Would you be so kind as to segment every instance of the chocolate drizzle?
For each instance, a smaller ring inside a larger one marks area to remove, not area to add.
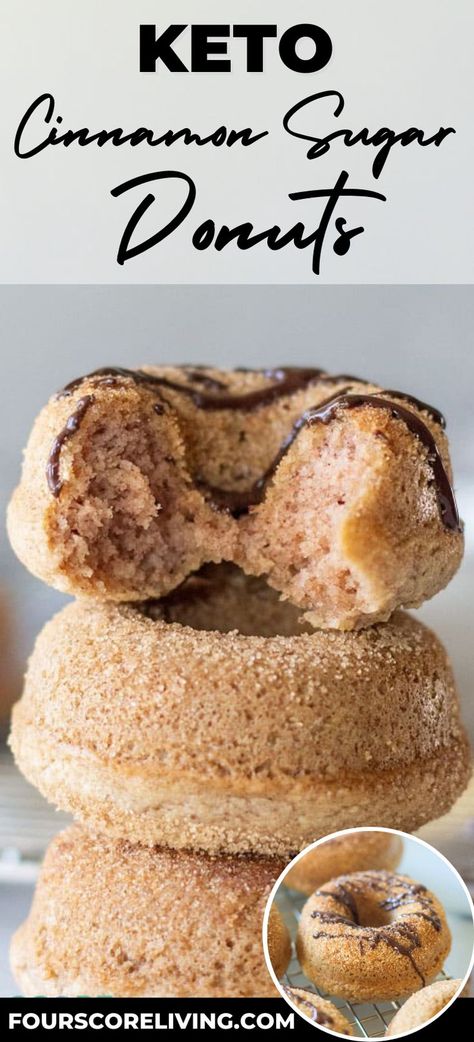
[[[285,986],[283,989],[293,1003],[299,1008],[314,1022],[324,1025],[330,1026],[335,1024],[334,1018],[317,1006],[314,1001],[302,996],[294,989]],[[317,995],[313,998],[317,1001]]]
[[[73,413],[68,418],[64,427],[54,440],[49,455],[46,468],[46,474],[48,486],[53,496],[58,497],[62,487],[62,483],[60,475],[60,461],[62,449],[66,443],[79,429],[83,419],[86,413],[94,401],[94,395],[86,395],[79,400]]]
[[[329,424],[340,411],[363,407],[372,407],[386,410],[396,419],[402,421],[412,434],[419,439],[427,451],[427,459],[432,471],[435,490],[442,522],[446,528],[455,531],[462,531],[453,489],[435,440],[429,428],[417,414],[379,394],[352,394],[345,388],[316,407],[306,410],[293,426],[292,430],[283,443],[278,454],[265,474],[255,485],[251,492],[251,505],[260,502],[268,483],[274,475],[275,471],[297,437],[302,428],[316,423]],[[392,392],[382,392],[387,395]]]
[[[435,407],[426,403],[418,398],[405,392],[390,389],[384,391],[384,394],[393,399],[404,401],[412,405],[419,411],[427,413],[443,430],[446,428],[446,420],[442,412]]]
[[[197,366],[193,369],[186,367],[186,374],[188,379],[192,382],[200,384],[208,390],[218,391],[222,390],[226,390],[226,384],[222,381],[210,376],[203,370],[205,368]]]
[[[316,891],[316,896],[327,896],[334,899],[339,904],[346,908],[352,917],[352,923],[358,925],[359,925],[359,919],[357,905],[354,895],[342,882],[332,892],[323,890]]]
[[[212,386],[213,393],[138,369],[132,370],[116,367],[105,367],[70,382],[58,395],[59,398],[69,395],[84,381],[91,381],[98,385],[113,386],[112,380],[116,384],[118,379],[132,379],[135,383],[181,393],[189,397],[197,408],[207,411],[232,410],[247,412],[252,412],[277,400],[305,389],[314,382],[339,382],[343,377],[330,376],[318,368],[283,367],[261,371],[263,376],[272,381],[268,386],[241,394],[229,393],[225,385],[219,381],[205,375],[195,368],[189,371],[183,366],[183,371],[193,383],[200,381],[203,386]]]
[[[422,941],[414,923],[401,920],[419,918],[428,922],[436,932],[440,932],[442,923],[433,905],[431,897],[423,885],[386,872],[361,873],[349,882],[349,877],[340,881],[330,890],[317,890],[314,896],[327,898],[347,909],[350,917],[341,915],[328,909],[314,909],[310,917],[325,926],[340,925],[349,928],[353,937],[357,940],[362,956],[367,949],[374,950],[381,944],[385,944],[399,954],[408,959],[424,987],[426,981],[414,958],[414,954],[421,946]],[[379,926],[360,926],[356,895],[369,891],[383,895],[389,888],[395,891],[376,903],[381,910],[398,913],[392,922]],[[341,932],[318,928],[312,935],[315,940],[322,938],[336,941],[340,940]],[[402,907],[414,905],[410,911],[398,912]]]
[[[76,378],[71,381],[60,391],[56,395],[57,400],[70,396],[85,382],[92,382],[97,386],[103,386],[114,387],[119,385],[120,380],[132,380],[137,384],[148,384],[153,382],[152,376],[148,379],[146,374],[140,370],[132,370],[121,367],[111,366],[99,368],[88,374]]]
[[[234,410],[249,413],[305,389],[315,383],[348,384],[320,404],[305,411],[296,421],[267,470],[247,491],[219,489],[199,476],[195,476],[195,481],[214,509],[225,511],[238,518],[263,501],[267,487],[273,478],[280,463],[303,428],[316,423],[328,424],[343,410],[369,406],[387,410],[395,419],[400,420],[423,445],[426,450],[442,523],[449,531],[462,531],[453,489],[435,440],[430,430],[418,412],[425,412],[444,429],[445,421],[439,410],[403,392],[390,390],[375,394],[350,393],[353,383],[366,383],[355,377],[340,375],[331,376],[318,368],[283,367],[259,371],[262,375],[273,382],[262,388],[241,394],[230,393],[224,384],[199,367],[183,367],[183,373],[188,377],[188,384],[176,382],[165,377],[146,372],[118,367],[104,367],[70,382],[56,397],[61,398],[69,396],[86,380],[97,386],[116,387],[125,379],[144,386],[162,399],[167,389],[188,396],[197,408],[205,411]],[[58,438],[63,441],[55,454],[57,471],[62,443],[66,440],[62,431]],[[58,488],[58,480],[47,478],[51,490]],[[414,412],[392,399],[413,405],[419,411]],[[161,416],[164,407],[161,400],[153,407]]]
[[[421,918],[429,922],[437,932],[441,932],[441,921],[434,911],[430,913],[419,910],[416,910],[405,913],[401,913],[396,920],[406,917],[416,916],[417,918]]]
[[[424,987],[426,983],[425,977],[418,967],[413,955],[414,951],[421,946],[421,941],[418,933],[415,927],[397,922],[396,927],[396,932],[390,927],[369,930],[369,934],[368,943],[370,948],[374,950],[382,943],[384,943],[393,950],[404,957],[408,959],[421,982],[421,986]]]
[[[330,384],[368,385],[367,381],[359,377],[346,374],[331,375],[321,368],[307,367],[279,367],[260,370],[252,370],[241,367],[233,372],[258,373],[273,382],[269,386],[241,394],[231,394],[223,381],[209,375],[203,366],[183,366],[182,371],[191,384],[201,384],[204,389],[215,393],[209,394],[188,385],[138,369],[134,370],[121,367],[111,366],[101,368],[71,381],[57,394],[57,398],[69,396],[86,380],[102,386],[117,386],[120,380],[131,380],[138,384],[169,389],[189,396],[197,408],[214,411],[231,409],[250,412],[273,403],[277,399],[302,391],[315,382]],[[418,411],[425,412],[444,429],[446,424],[443,414],[435,407],[405,392],[388,389],[385,394],[391,398],[412,404]]]
[[[415,903],[421,908],[405,913],[401,912],[397,917],[397,920],[406,916],[410,917],[414,915],[429,922],[436,931],[440,932],[442,924],[440,919],[434,908],[425,888],[422,884],[414,883],[407,884],[400,892],[390,896],[381,903],[380,907],[388,911],[395,911],[407,905]]]
[[[398,920],[386,926],[372,927],[368,926],[362,927],[351,921],[347,921],[347,926],[353,930],[355,938],[358,942],[361,956],[368,950],[376,950],[381,944],[385,944],[402,956],[409,960],[415,972],[424,986],[426,981],[415,960],[414,953],[421,945],[421,940],[415,926]],[[332,933],[326,930],[318,930],[312,934],[313,939],[317,940],[321,938],[338,942],[341,938],[340,933]],[[326,922],[337,924],[345,921],[340,916],[328,914],[329,918]]]
[[[359,924],[359,923],[347,917],[334,912],[314,910],[311,914],[311,918],[315,919],[324,924],[337,924],[356,928]]]

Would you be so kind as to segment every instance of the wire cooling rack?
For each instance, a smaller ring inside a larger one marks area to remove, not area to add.
[[[304,988],[322,997],[330,1000],[341,1012],[351,1024],[356,1037],[367,1038],[384,1038],[387,1028],[402,1003],[398,1001],[380,1001],[376,1003],[355,1003],[334,997],[318,988],[305,977],[297,960],[293,943],[291,961],[282,983],[290,987]],[[294,940],[298,923],[307,897],[284,887],[280,887],[277,900],[279,908]],[[437,978],[438,980],[449,979],[443,971]]]

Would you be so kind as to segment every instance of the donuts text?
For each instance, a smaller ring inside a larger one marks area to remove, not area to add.
[[[301,220],[285,231],[278,225],[256,232],[253,223],[249,221],[232,227],[223,224],[218,231],[212,217],[201,223],[192,235],[191,242],[195,250],[204,251],[213,246],[219,253],[233,242],[241,250],[249,250],[264,242],[271,251],[278,251],[292,245],[299,250],[312,248],[312,269],[314,274],[319,275],[322,249],[333,218],[335,230],[333,251],[340,256],[348,252],[353,238],[365,231],[363,226],[347,227],[347,220],[344,216],[334,217],[340,200],[349,197],[362,197],[386,202],[386,198],[382,193],[346,186],[350,175],[343,170],[332,188],[314,189],[289,193],[289,198],[293,201],[320,199],[326,200],[321,218],[316,228],[308,232]],[[143,241],[131,244],[131,240],[142,218],[156,201],[156,196],[151,192],[147,192],[134,211],[125,229],[118,250],[117,261],[120,265],[161,243],[180,227],[190,214],[196,201],[197,192],[195,182],[183,171],[159,171],[134,178],[114,188],[111,193],[115,198],[150,182],[182,182],[186,187],[185,199],[179,210],[171,220],[154,234]]]

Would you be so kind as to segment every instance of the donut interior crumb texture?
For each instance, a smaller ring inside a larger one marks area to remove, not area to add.
[[[353,378],[323,375],[288,379],[293,392],[274,395],[284,381],[277,373],[204,370],[199,377],[187,368],[149,367],[146,372],[86,377],[64,395],[52,399],[37,419],[26,451],[22,479],[9,508],[9,534],[17,554],[33,572],[51,584],[74,594],[125,601],[162,597],[205,563],[233,562],[250,575],[264,575],[279,594],[302,609],[311,625],[349,630],[388,618],[396,606],[416,606],[446,585],[460,563],[463,547],[462,531],[449,521],[456,505],[449,505],[451,471],[446,437],[437,413],[410,398],[402,420],[397,395]],[[323,423],[305,420],[336,394],[336,406]],[[345,408],[352,394],[358,408]],[[428,443],[415,434],[419,427]]]
[[[62,545],[62,568],[80,589],[93,575],[100,588],[112,595],[126,587],[135,595],[154,589],[164,580],[165,588],[171,589],[207,558],[212,560],[213,528],[218,528],[218,518],[208,514],[185,469],[183,444],[174,418],[154,411],[150,402],[132,390],[133,408],[127,395],[116,394],[112,411],[90,409],[78,434],[71,465],[74,469],[73,480],[67,480],[68,459],[62,461],[62,486],[58,495],[51,540]]]
[[[448,544],[436,533],[436,513],[428,464],[420,453],[420,445],[410,432],[388,414],[369,409],[333,424],[305,427],[278,469],[278,479],[270,486],[261,507],[242,522],[242,563],[245,570],[267,573],[268,581],[289,599],[304,608],[307,619],[315,625],[345,629],[387,618],[396,606],[419,605],[421,589],[436,560],[438,583],[445,572],[447,544],[455,548],[458,536],[450,532]],[[417,532],[408,530],[415,521]],[[399,584],[403,573],[403,595]],[[423,532],[424,546],[419,542]]]

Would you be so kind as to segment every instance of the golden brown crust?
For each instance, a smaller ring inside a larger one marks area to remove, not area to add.
[[[305,616],[314,626],[349,630],[387,619],[398,606],[415,607],[444,587],[458,568],[462,555],[462,534],[443,528],[424,450],[407,427],[384,410],[365,407],[342,414],[328,425],[318,424],[304,428],[282,462],[261,506],[242,520],[237,562],[248,572],[267,575],[269,583],[305,610]],[[424,420],[435,437],[449,472],[445,437],[425,415]]]
[[[270,859],[241,857],[221,858],[115,844],[74,827],[60,834],[48,849],[29,916],[12,941],[11,960],[17,980],[25,995],[141,997],[260,997],[277,995],[265,963],[261,934],[266,898],[283,865]]]
[[[403,850],[403,842],[400,836],[387,832],[361,831],[335,837],[324,841],[301,857],[285,876],[285,885],[308,895],[328,880],[340,875],[368,869],[381,869],[392,870],[396,868],[401,858]]]
[[[454,998],[461,985],[461,980],[447,980],[434,982],[408,998],[402,1007],[395,1015],[385,1035],[391,1036],[411,1031],[427,1022],[443,1010],[448,1003]]]
[[[451,946],[451,937],[442,906],[434,894],[408,876],[380,871],[367,871],[341,876],[326,883],[309,898],[304,907],[298,929],[297,952],[304,974],[319,987],[330,994],[354,1001],[394,1000],[418,990],[434,979],[441,969]]]
[[[354,1034],[351,1024],[338,1008],[330,1001],[321,997],[308,989],[291,987],[284,987],[285,994],[298,1010],[315,1023],[339,1034],[350,1036]]]
[[[291,956],[291,941],[289,932],[287,927],[276,904],[272,903],[269,914],[267,929],[267,941],[269,958],[275,973],[278,978],[282,977],[288,967]]]
[[[209,508],[189,477],[183,441],[176,416],[171,408],[158,415],[147,390],[127,380],[113,391],[87,381],[73,397],[53,398],[36,419],[25,454],[21,483],[14,494],[8,512],[9,535],[15,551],[29,569],[53,587],[72,594],[110,600],[134,600],[168,592],[203,563],[214,559],[212,547],[219,542],[217,561],[226,547],[225,518]],[[60,491],[56,497],[47,483],[47,470],[52,446],[84,399],[94,398],[73,437],[64,443],[59,460]]]
[[[26,452],[22,479],[9,507],[9,536],[19,557],[35,574],[64,591],[88,597],[124,601],[164,595],[204,562],[234,561],[250,574],[267,574],[271,585],[305,611],[312,625],[350,630],[388,617],[396,607],[417,605],[445,586],[461,562],[463,535],[444,526],[426,448],[402,421],[383,408],[365,406],[339,412],[331,423],[303,427],[270,480],[263,501],[239,520],[213,507],[211,487],[244,494],[266,472],[299,415],[340,390],[389,395],[374,385],[326,377],[254,411],[198,408],[188,394],[120,379],[112,387],[88,378],[66,398],[53,398],[36,421]],[[75,435],[64,442],[59,456],[61,489],[56,498],[46,484],[45,470],[52,443],[85,396],[94,397]],[[275,378],[262,372],[232,372],[208,369],[203,378],[223,384],[233,394],[243,394],[271,386]],[[410,402],[403,405],[432,433],[448,474],[450,468],[446,436],[436,419]],[[182,368],[148,367],[147,372],[190,388],[189,371]],[[157,401],[165,405],[161,416],[153,410]]]
[[[69,605],[42,630],[30,661],[24,694],[13,715],[12,745],[19,767],[45,796],[95,830],[145,843],[218,850],[263,852],[288,858],[313,840],[341,828],[373,823],[409,830],[442,813],[463,789],[470,774],[470,752],[460,721],[453,679],[445,651],[432,633],[410,616],[399,613],[389,623],[351,634],[315,632],[292,637],[256,637],[202,630],[151,619],[129,606],[96,606],[77,602]]]

